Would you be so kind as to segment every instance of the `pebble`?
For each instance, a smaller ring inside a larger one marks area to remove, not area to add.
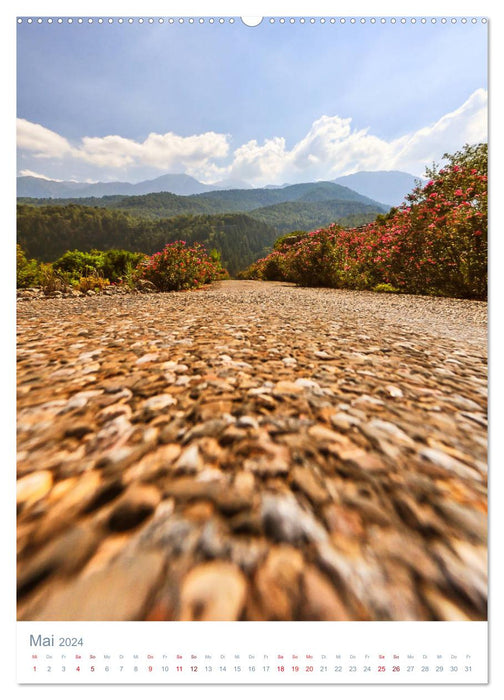
[[[482,479],[481,475],[475,470],[450,456],[440,450],[426,447],[419,450],[419,455],[434,464],[445,470],[453,473],[463,478],[474,479],[481,481]]]
[[[300,552],[291,546],[282,545],[271,548],[266,560],[257,573],[255,579],[255,586],[259,596],[261,606],[266,620],[291,620],[300,594],[299,583],[304,564],[303,558]]]
[[[305,493],[308,497],[315,505],[319,505],[328,500],[329,496],[327,492],[316,478],[311,469],[302,467],[295,467],[291,472],[291,480],[293,485]]]
[[[46,470],[40,470],[27,475],[17,480],[16,487],[16,500],[18,505],[29,506],[44,497],[50,490],[53,484],[53,477],[51,472]]]
[[[244,460],[243,467],[246,471],[250,471],[262,476],[270,476],[287,474],[289,470],[289,454],[288,449],[284,446],[269,442],[263,441],[258,447],[260,451],[257,455]]]
[[[194,444],[185,449],[177,461],[174,468],[175,473],[180,474],[193,474],[201,470],[203,466],[203,461],[198,446]]]
[[[147,363],[151,363],[157,361],[159,357],[159,354],[155,353],[147,353],[136,360],[136,364],[138,365],[142,365]]]
[[[385,388],[387,392],[391,397],[396,398],[401,398],[404,396],[403,392],[399,387],[391,385],[387,385]]]
[[[118,558],[107,567],[92,573],[85,577],[75,578],[65,585],[52,586],[48,592],[46,600],[40,609],[36,611],[36,619],[42,621],[132,621],[142,619],[149,596],[159,581],[164,565],[164,556],[159,552],[136,553],[134,558]],[[25,619],[34,619],[31,614]]]
[[[316,520],[313,515],[302,509],[295,498],[290,494],[283,496],[276,496],[266,493],[262,499],[261,514],[264,530],[274,541],[296,543],[303,541],[324,541],[327,537],[326,531]]]
[[[21,597],[31,590],[32,586],[38,584],[52,574],[67,575],[78,572],[83,566],[97,547],[96,533],[88,526],[76,525],[44,546],[32,557],[28,565],[20,570],[17,578],[18,596]]]
[[[171,394],[162,394],[153,396],[143,402],[142,407],[142,416],[144,420],[148,420],[162,414],[168,407],[176,405],[177,401]]]
[[[321,425],[317,424],[309,428],[308,434],[312,438],[318,442],[329,442],[342,443],[344,440],[341,435],[342,434],[336,432]]]
[[[348,621],[352,619],[349,615],[344,603],[327,577],[326,577],[313,566],[309,566],[304,570],[302,583],[303,591],[303,606],[301,614],[301,618],[305,620],[334,621]]]
[[[214,561],[197,566],[189,572],[182,582],[180,594],[180,608],[179,621],[230,621],[239,619],[246,600],[247,586],[247,581],[238,567],[228,562]]]
[[[304,388],[295,382],[289,381],[287,380],[283,380],[276,383],[274,387],[272,392],[275,397],[295,396],[304,392]]]
[[[130,488],[114,505],[107,520],[107,525],[110,531],[117,532],[122,532],[136,527],[152,514],[157,506],[161,499],[161,495],[157,488],[150,486],[136,486]]]

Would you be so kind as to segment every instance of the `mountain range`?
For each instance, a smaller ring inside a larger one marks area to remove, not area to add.
[[[348,226],[357,226],[373,220],[377,215],[389,211],[387,207],[342,185],[330,182],[292,184],[283,188],[229,189],[182,196],[167,192],[154,192],[142,195],[110,195],[101,197],[50,199],[19,198],[17,225],[18,241],[28,255],[47,261],[52,261],[69,249],[89,250],[116,247],[150,254],[159,250],[168,242],[180,239],[204,244],[209,250],[214,248],[221,254],[223,263],[232,275],[237,273],[268,252],[278,236],[294,230],[313,230],[335,222]]]
[[[205,185],[189,175],[181,174],[166,174],[154,179],[142,181],[134,184],[126,182],[102,182],[92,183],[50,180],[31,176],[21,176],[17,178],[17,197],[44,198],[74,198],[101,197],[111,195],[141,195],[156,192],[166,191],[181,195],[188,195],[211,191],[219,189],[217,185]]]
[[[389,201],[397,202],[402,187],[406,188],[399,200],[415,186],[415,178],[405,173],[383,172],[379,173],[357,173],[335,182],[324,181],[260,188],[246,187],[246,183],[231,181],[222,184],[222,189],[205,185],[186,175],[169,175],[135,184],[127,183],[97,183],[93,185],[71,182],[64,183],[26,176],[18,179],[18,241],[28,255],[46,261],[52,261],[69,249],[90,250],[94,248],[105,250],[114,247],[150,254],[159,250],[168,242],[180,239],[200,243],[219,252],[225,267],[234,275],[268,252],[278,236],[297,230],[311,231],[335,223],[348,227],[359,226],[373,220],[390,209]],[[346,185],[354,184],[364,190],[365,194]],[[380,199],[370,197],[376,191]],[[128,190],[121,194],[118,189]]]
[[[136,183],[120,182],[105,182],[89,183],[51,180],[32,176],[21,176],[17,178],[17,196],[21,198],[50,199],[81,199],[93,197],[98,198],[106,196],[136,196],[162,192],[167,192],[181,196],[185,196],[231,190],[266,190],[271,191],[286,190],[294,185],[269,185],[263,188],[254,188],[244,180],[228,179],[211,185],[205,184],[186,174],[166,174],[157,178]],[[337,178],[331,182],[345,187],[389,207],[399,205],[416,184],[417,180],[413,175],[399,171],[363,171]],[[275,202],[261,202],[261,207]]]
[[[41,198],[19,198],[19,203],[34,205],[39,207],[77,205],[88,207],[119,210],[131,216],[152,220],[157,219],[168,219],[178,216],[192,216],[237,213],[246,213],[276,230],[278,235],[294,230],[312,230],[335,222],[350,226],[361,225],[374,219],[378,213],[386,213],[389,207],[336,183],[328,182],[292,184],[281,188],[234,189],[220,190],[190,195],[177,195],[170,192],[153,192],[143,195],[126,196],[122,195],[108,195],[103,197]]]

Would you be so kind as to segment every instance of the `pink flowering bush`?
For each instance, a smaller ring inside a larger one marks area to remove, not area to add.
[[[212,281],[223,278],[226,274],[220,263],[219,256],[215,254],[208,254],[202,245],[198,243],[188,246],[185,241],[176,241],[165,246],[163,250],[145,258],[139,265],[137,269],[138,279],[152,283],[160,291],[174,291],[199,287]]]
[[[296,237],[295,241],[281,240],[271,254],[255,263],[247,271],[248,276],[259,279],[273,279],[289,281],[306,286],[322,286],[357,289],[396,289],[403,292],[482,299],[487,295],[487,145],[467,146],[453,155],[444,154],[448,164],[439,171],[434,167],[426,172],[430,179],[426,185],[417,187],[407,198],[403,205],[363,227],[346,230],[334,224],[326,228]]]

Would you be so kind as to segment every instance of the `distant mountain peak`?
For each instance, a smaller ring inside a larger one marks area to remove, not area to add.
[[[407,172],[395,170],[378,170],[376,171],[361,171],[337,178],[331,182],[348,187],[374,200],[381,202],[390,206],[398,206],[404,202],[406,195],[410,193],[414,188],[418,181],[425,182],[424,178],[419,178]]]
[[[229,178],[222,180],[212,184],[211,187],[217,190],[238,189],[253,189],[253,186],[247,182],[243,180],[235,178]]]
[[[230,186],[220,183],[219,187],[202,183],[193,177],[183,173],[168,173],[155,178],[135,183],[123,182],[98,182],[94,183],[54,180],[30,176],[21,176],[17,178],[17,197],[44,198],[77,198],[100,197],[114,195],[134,196],[162,192],[168,192],[178,195],[190,195],[213,191],[217,189],[230,189]],[[241,183],[245,187],[251,187],[246,183]]]

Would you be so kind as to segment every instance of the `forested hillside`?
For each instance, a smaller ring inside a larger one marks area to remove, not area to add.
[[[20,203],[39,205],[66,205],[70,203],[122,209],[139,216],[163,218],[183,214],[248,212],[260,208],[287,202],[312,203],[317,202],[350,202],[356,205],[372,206],[375,211],[383,213],[387,211],[387,207],[346,187],[330,182],[319,182],[315,183],[303,183],[275,189],[264,188],[260,189],[245,189],[223,190],[187,196],[176,195],[169,192],[158,192],[137,196],[112,195],[99,198],[43,199],[20,198]]]
[[[336,222],[342,225],[360,226],[368,223],[376,218],[382,211],[373,206],[355,202],[332,200],[334,201],[302,202],[285,202],[249,211],[250,216],[274,227],[280,235],[298,229],[310,230]]]
[[[185,215],[164,219],[141,219],[119,210],[89,207],[72,204],[63,207],[56,205],[37,207],[18,204],[18,242],[29,256],[45,261],[51,261],[59,257],[67,250],[89,251],[93,249],[107,250],[117,248],[150,254],[162,249],[166,243],[178,240],[201,243],[209,250],[216,249],[221,255],[222,264],[232,275],[267,252],[277,236],[276,229],[244,214],[201,215],[197,216]]]

